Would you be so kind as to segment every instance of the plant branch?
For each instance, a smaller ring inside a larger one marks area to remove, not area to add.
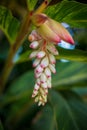
[[[13,61],[13,59],[17,51],[22,44],[25,38],[29,31],[29,29],[31,22],[31,17],[30,19],[31,15],[31,11],[30,13],[28,12],[25,19],[21,25],[20,31],[17,37],[15,42],[10,48],[9,54],[4,68],[2,73],[1,82],[0,92],[1,94],[4,90],[6,84],[9,76],[15,64]]]

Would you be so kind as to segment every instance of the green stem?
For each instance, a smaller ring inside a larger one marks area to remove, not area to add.
[[[1,94],[3,92],[6,84],[9,76],[15,64],[13,61],[13,59],[17,51],[22,44],[25,38],[29,31],[29,29],[31,22],[31,17],[30,19],[31,15],[31,11],[30,13],[28,12],[26,17],[21,26],[21,28],[19,33],[14,44],[11,46],[7,60],[4,68],[3,71],[1,79],[1,83],[0,92]]]

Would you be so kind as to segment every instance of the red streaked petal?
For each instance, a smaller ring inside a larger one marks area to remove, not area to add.
[[[60,38],[60,39],[65,41],[71,44],[74,44],[74,41],[72,37],[68,31],[59,23],[49,18],[48,20],[49,22],[48,21],[48,25]]]

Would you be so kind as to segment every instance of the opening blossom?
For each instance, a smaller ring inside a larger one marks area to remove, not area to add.
[[[35,60],[33,62],[33,63],[35,78],[36,78],[36,82],[35,83],[33,92],[32,97],[35,98],[35,102],[38,102],[38,105],[44,105],[47,101],[48,88],[49,90],[52,86],[51,82],[52,80],[51,76],[53,72],[55,75],[56,71],[55,65],[56,63],[55,55],[57,55],[59,54],[58,51],[55,46],[56,45],[63,40],[71,44],[74,44],[74,40],[73,39],[67,30],[59,23],[53,20],[46,15],[41,13],[40,14],[36,14],[32,16],[32,21],[35,26],[36,26],[36,30],[33,30],[29,36],[28,38],[31,43],[30,46],[34,51],[30,54],[30,58]]]

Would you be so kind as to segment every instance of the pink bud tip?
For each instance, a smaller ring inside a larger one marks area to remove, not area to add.
[[[50,78],[52,76],[48,75],[47,78]]]
[[[55,72],[52,73],[56,74],[56,70]]]
[[[38,91],[39,90],[35,88],[34,91]]]
[[[31,48],[33,48],[33,45],[28,46]]]
[[[43,64],[39,65],[43,68],[45,67]]]
[[[56,64],[55,60],[53,63],[52,61],[52,64]]]
[[[68,42],[73,45],[75,44],[74,40],[71,38],[72,39],[68,39]]]
[[[32,98],[35,97],[35,94],[32,94]]]

